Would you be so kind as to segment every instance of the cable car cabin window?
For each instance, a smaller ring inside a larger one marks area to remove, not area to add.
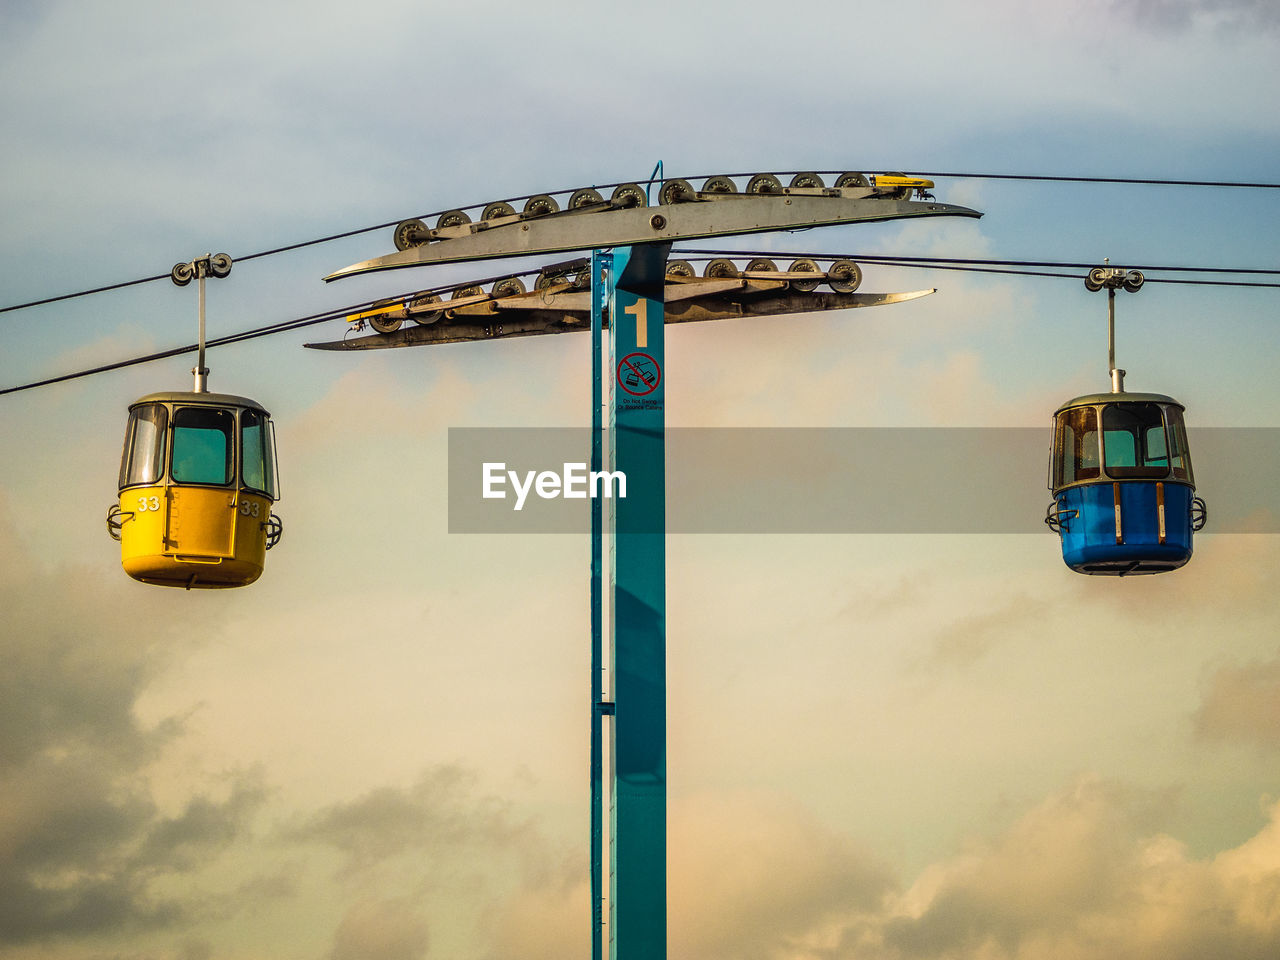
[[[1158,466],[1167,471],[1168,467],[1168,452],[1165,427],[1163,426],[1149,429],[1146,433],[1146,452],[1145,461],[1148,466]]]
[[[1109,404],[1103,411],[1103,427],[1106,474],[1115,479],[1159,479],[1167,477],[1170,472],[1162,409],[1154,403]]]
[[[131,409],[122,458],[118,485],[122,489],[128,486],[158,483],[163,473],[167,419],[167,409],[159,404],[148,404]]]
[[[173,449],[171,477],[175,482],[186,483],[225,485],[233,480],[232,441],[235,430],[235,417],[233,411],[193,407],[178,408],[174,416]]]
[[[1055,445],[1055,488],[1080,481],[1099,478],[1100,474],[1096,408],[1082,407],[1064,411],[1059,415]]]
[[[1181,410],[1175,407],[1165,407],[1165,413],[1168,426],[1167,434],[1173,478],[1190,483],[1194,482]]]
[[[256,411],[246,409],[242,415],[242,452],[241,475],[244,486],[263,493],[273,500],[277,499],[276,490],[275,465],[272,437],[268,417]]]

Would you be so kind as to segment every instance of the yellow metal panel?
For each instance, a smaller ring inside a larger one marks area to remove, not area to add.
[[[163,484],[153,486],[128,488],[120,493],[122,558],[126,565],[134,559],[163,553],[167,528],[167,492]]]
[[[235,556],[235,530],[237,514],[237,492],[233,490],[201,487],[171,486],[169,490],[169,529],[165,552],[182,559],[198,561],[229,559]]]
[[[122,565],[128,575],[145,583],[192,588],[217,588],[241,586],[254,582],[261,574],[265,558],[266,526],[271,514],[271,501],[263,496],[234,489],[160,485],[128,488],[120,493]]]
[[[900,188],[930,189],[935,186],[934,181],[927,179],[902,176],[881,174],[874,177],[874,182],[877,189]]]

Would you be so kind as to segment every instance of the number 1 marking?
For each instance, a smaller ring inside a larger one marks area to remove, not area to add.
[[[647,348],[647,300],[641,297],[633,304],[624,308],[623,313],[634,314],[636,318],[636,349]]]

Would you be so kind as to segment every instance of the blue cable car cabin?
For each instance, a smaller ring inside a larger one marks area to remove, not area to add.
[[[1172,398],[1158,394],[1113,392],[1081,396],[1063,404],[1055,413],[1050,483],[1053,499],[1045,520],[1060,535],[1064,563],[1081,574],[1118,576],[1167,572],[1182,566],[1192,557],[1192,532],[1204,526],[1205,503],[1194,495],[1195,487],[1183,418],[1184,407]]]

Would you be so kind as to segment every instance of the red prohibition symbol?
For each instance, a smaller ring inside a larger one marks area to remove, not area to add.
[[[654,392],[660,383],[662,376],[660,366],[652,356],[641,352],[636,352],[625,356],[617,366],[617,381],[622,390],[633,396],[646,396]]]

